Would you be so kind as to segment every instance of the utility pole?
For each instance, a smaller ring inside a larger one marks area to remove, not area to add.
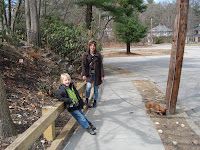
[[[152,30],[152,17],[151,20],[151,43],[153,43]]]
[[[184,52],[185,42],[187,29],[188,9],[189,4],[189,0],[177,0],[176,3],[176,14],[174,26],[173,36],[172,47],[171,52],[169,69],[167,85],[165,97],[166,108],[169,109],[169,112],[171,115],[175,113],[177,100],[179,87],[180,82],[182,65]]]

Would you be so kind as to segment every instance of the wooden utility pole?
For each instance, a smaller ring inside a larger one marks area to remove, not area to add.
[[[152,30],[152,17],[151,20],[151,45],[153,43]]]
[[[177,0],[176,3],[176,14],[174,26],[173,37],[171,53],[170,59],[170,63],[168,77],[166,92],[165,97],[166,108],[169,109],[169,113],[171,114],[175,114],[177,100],[179,87],[180,82],[182,65],[184,52],[185,43],[187,28],[188,8],[189,4],[189,0]]]

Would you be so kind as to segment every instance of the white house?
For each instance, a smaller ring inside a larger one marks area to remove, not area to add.
[[[148,42],[153,42],[155,37],[164,36],[172,36],[173,35],[173,31],[165,26],[166,25],[159,25],[149,30],[148,31],[147,36]]]
[[[200,23],[199,25],[196,29],[195,27],[193,34],[194,32],[194,34],[187,35],[186,40],[187,44],[189,42],[199,43],[200,41]]]

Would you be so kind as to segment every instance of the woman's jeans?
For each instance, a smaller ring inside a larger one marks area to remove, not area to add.
[[[77,121],[84,129],[88,129],[86,128],[90,127],[91,123],[92,122],[88,121],[85,115],[80,108],[79,110],[75,110],[69,113],[77,120]]]
[[[92,87],[92,83],[88,82],[87,81],[86,91],[86,95],[85,93],[86,98],[89,98],[90,96],[91,89]],[[93,98],[94,100],[98,100],[98,86],[96,86],[94,85],[94,93]],[[95,85],[95,74],[91,74],[93,82]]]

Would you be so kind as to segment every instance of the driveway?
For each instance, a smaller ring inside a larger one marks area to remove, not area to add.
[[[200,70],[200,46],[186,46],[185,49],[181,78],[177,103],[188,115],[200,128],[200,82],[199,78]],[[144,80],[149,80],[155,83],[162,92],[165,93],[167,83],[169,67],[170,59],[170,55],[163,55],[161,56],[148,56],[126,57],[116,57],[104,58],[104,64],[113,66],[128,70],[136,74],[136,75]],[[137,48],[137,50],[140,49],[141,51],[147,49],[171,49],[171,45],[153,45],[152,47],[146,48]],[[119,51],[119,49],[115,50],[107,49],[104,51]],[[133,50],[135,49],[130,49]]]

